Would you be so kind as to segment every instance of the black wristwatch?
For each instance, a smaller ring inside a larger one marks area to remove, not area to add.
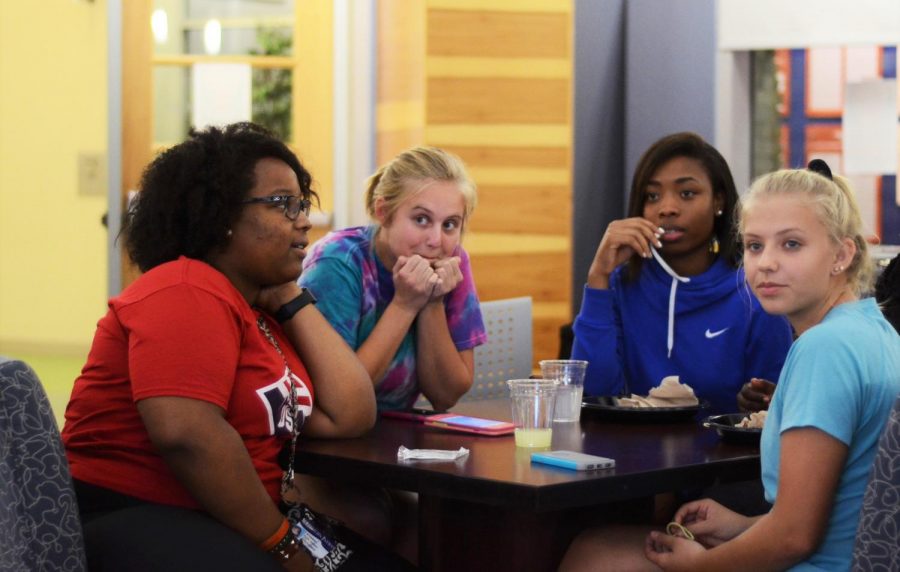
[[[283,323],[289,320],[304,307],[309,304],[315,304],[317,300],[313,295],[310,290],[306,288],[302,288],[300,294],[290,301],[281,306],[273,316],[278,323]]]

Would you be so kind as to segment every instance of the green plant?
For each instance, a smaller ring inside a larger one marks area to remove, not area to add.
[[[782,164],[781,136],[782,120],[778,107],[779,97],[774,52],[773,50],[752,51],[753,98],[752,103],[752,171],[753,178],[786,166]]]
[[[291,139],[291,120],[292,76],[290,70],[280,69],[253,69],[252,104],[252,117],[253,121],[266,127],[287,143]],[[255,55],[277,56],[290,54],[292,46],[292,32],[269,28],[257,28],[258,49],[251,49],[249,53]]]

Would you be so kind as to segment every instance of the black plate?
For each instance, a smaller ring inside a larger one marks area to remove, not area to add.
[[[748,414],[740,413],[734,413],[730,414],[718,415],[707,417],[702,423],[704,427],[715,429],[724,442],[753,445],[758,445],[760,441],[761,429],[755,428],[744,428],[736,426],[740,421],[748,416]]]
[[[692,406],[651,408],[630,408],[616,406],[617,398],[606,396],[588,396],[583,398],[582,407],[582,414],[606,421],[632,423],[667,423],[689,421],[693,420],[704,403]]]

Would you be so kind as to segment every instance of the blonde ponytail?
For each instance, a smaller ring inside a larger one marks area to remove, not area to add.
[[[856,254],[845,270],[849,286],[857,295],[870,291],[874,274],[874,265],[868,253],[868,245],[863,232],[862,220],[855,196],[848,180],[840,176],[834,176],[830,179],[823,175],[806,169],[785,169],[764,175],[755,181],[743,199],[740,229],[742,234],[746,213],[750,212],[759,196],[778,194],[803,194],[813,206],[817,216],[835,243],[839,243],[848,238],[852,240],[856,246]]]

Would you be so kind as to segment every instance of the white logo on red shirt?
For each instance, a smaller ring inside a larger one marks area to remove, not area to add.
[[[305,420],[312,412],[312,399],[308,388],[302,379],[292,373],[286,366],[284,372],[278,380],[269,385],[259,388],[256,392],[268,412],[269,428],[270,434],[279,436],[290,435],[293,429],[293,423],[289,411],[290,384],[292,380],[296,389],[298,410],[297,419],[301,427]]]

